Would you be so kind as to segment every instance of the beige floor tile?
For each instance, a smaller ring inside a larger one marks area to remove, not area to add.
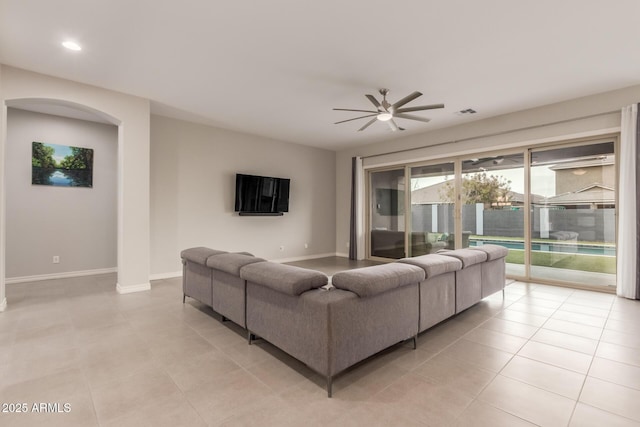
[[[509,321],[503,319],[493,318],[479,326],[482,328],[488,329],[528,339],[537,332],[538,328],[533,326],[527,325],[522,323]]]
[[[495,348],[510,353],[515,354],[527,341],[526,339],[519,337],[483,328],[476,328],[462,337],[467,340]]]
[[[425,424],[435,426],[452,424],[469,405],[474,397],[457,388],[446,384],[432,382],[427,379],[422,379],[410,376],[405,376],[374,397],[373,399],[376,403],[397,409],[401,412],[411,415],[412,419]]]
[[[541,316],[516,310],[507,309],[502,312],[495,317],[498,318],[521,323],[533,326],[538,327],[542,326],[549,318],[545,316]]]
[[[559,310],[550,318],[554,319],[566,321],[599,328],[604,328],[606,322],[606,318],[591,315],[560,310]]]
[[[82,393],[89,394],[89,388],[86,380],[81,370],[76,367],[66,370],[17,383],[12,384],[0,383],[0,402],[55,402]]]
[[[455,426],[460,427],[532,427],[536,425],[506,412],[476,400],[461,414],[461,415],[456,421]]]
[[[137,410],[117,418],[110,422],[100,424],[105,427],[204,427],[208,426],[189,403],[184,396],[173,396],[169,398],[159,398],[149,405],[141,407]]]
[[[92,389],[92,395],[98,419],[101,424],[113,421],[117,418],[133,414],[145,407],[153,404],[162,398],[178,398],[181,394],[180,390],[166,373],[156,368],[150,368],[127,377],[115,380]]]
[[[569,427],[638,427],[640,423],[633,420],[616,415],[599,409],[579,402],[577,405],[571,420]]]
[[[551,316],[557,309],[553,308],[544,307],[531,303],[518,302],[513,304],[509,305],[508,309],[513,311],[517,311],[525,313],[529,313],[535,315],[547,317]]]
[[[640,402],[640,391],[591,377],[587,377],[584,387],[579,400],[583,403],[600,409],[609,412],[640,422],[640,407],[637,402]]]
[[[257,345],[248,345],[247,340],[243,340],[231,345],[224,346],[219,350],[226,355],[237,364],[244,368],[248,368],[256,364],[268,361],[273,359],[273,356],[266,350],[268,350],[267,346]]]
[[[566,301],[567,303],[586,306],[606,310],[610,310],[615,297],[611,295],[593,295],[590,293],[588,294],[578,294],[570,296]]]
[[[585,375],[527,358],[515,356],[499,374],[531,385],[566,397],[575,400],[578,398],[585,379]]]
[[[461,339],[440,353],[445,357],[449,357],[457,360],[466,362],[496,373],[500,371],[513,356],[514,353],[510,353],[464,339]]]
[[[377,427],[386,427],[394,425],[400,425],[410,427],[424,427],[425,424],[416,419],[415,415],[407,411],[406,406],[402,405],[381,404],[363,403],[358,406],[327,425],[333,427],[358,427],[362,426]]]
[[[204,421],[210,425],[217,425],[227,419],[259,406],[262,400],[272,397],[274,392],[251,374],[243,370],[236,370],[221,377],[216,381],[197,386],[185,393],[186,397]]]
[[[269,387],[273,392],[278,393],[293,387],[303,381],[307,381],[308,376],[314,375],[312,371],[301,363],[291,358],[285,362],[277,359],[273,359],[257,364],[245,369],[252,374],[260,381]]]
[[[629,319],[621,320],[617,320],[610,317],[607,321],[605,328],[609,330],[612,330],[629,334],[633,334],[636,335],[640,334],[640,326],[639,322],[629,321]]]
[[[604,342],[600,342],[596,352],[596,356],[620,362],[637,366],[640,366],[640,350],[633,348]]]
[[[575,304],[569,303],[564,303],[559,309],[559,311],[583,314],[592,316],[605,318],[609,317],[610,310],[604,309]]]
[[[222,375],[242,368],[226,355],[219,350],[213,350],[207,353],[194,355],[177,361],[170,364],[164,365],[164,369],[183,392],[205,383],[215,381]]]
[[[543,326],[544,329],[552,330],[582,337],[592,339],[599,340],[604,328],[595,327],[567,321],[555,319],[550,319]]]
[[[531,293],[524,296],[516,302],[520,303],[529,304],[535,306],[549,308],[554,310],[559,308],[563,303],[563,301],[555,299],[550,299],[537,297]]]
[[[480,368],[476,365],[466,362],[459,361],[440,354],[421,365],[413,371],[433,383],[445,385],[456,388],[465,393],[472,396],[476,396],[492,381],[496,374],[493,372]]]
[[[479,396],[479,400],[525,420],[541,426],[550,426],[554,427],[568,424],[570,418],[575,405],[575,401],[506,377],[498,375],[494,380]]]
[[[524,357],[542,362],[583,374],[587,373],[593,357],[589,355],[558,347],[538,342],[530,341],[518,352],[518,355]]]
[[[610,360],[598,357],[595,357],[588,374],[589,376],[639,390],[640,390],[640,366],[631,365]]]
[[[605,329],[602,335],[601,341],[609,343],[637,349],[640,349],[640,334],[631,334]]]
[[[598,344],[597,340],[586,338],[546,329],[540,329],[530,340],[543,343],[591,355],[594,355]]]
[[[258,424],[264,426],[293,427],[298,427],[303,419],[304,419],[304,425],[312,427],[315,426],[321,427],[320,423],[314,420],[305,419],[304,413],[300,408],[292,406],[277,396],[271,396],[260,401],[258,405],[253,405],[247,410],[242,410],[242,408],[235,414],[226,419],[219,424],[220,427],[231,427],[242,426],[251,427]]]

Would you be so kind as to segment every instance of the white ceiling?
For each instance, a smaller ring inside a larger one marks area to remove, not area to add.
[[[167,0],[0,0],[0,63],[144,97],[152,100],[152,112],[285,141],[333,149],[375,142],[624,87],[640,84],[640,56],[637,45],[640,4],[638,0],[546,0],[531,1],[497,0],[341,0],[273,0],[269,1]],[[332,111],[333,107],[371,109],[365,93],[375,94],[380,87],[390,88],[391,103],[418,89],[425,94],[406,106],[445,103],[446,109],[414,113],[432,119],[431,123],[397,120],[407,131],[392,133],[384,123],[375,123],[364,132],[356,132],[366,119],[334,126],[333,122],[357,116],[349,113]],[[59,43],[70,38],[83,45],[82,52],[67,51]],[[455,112],[471,107],[479,113],[462,117]]]

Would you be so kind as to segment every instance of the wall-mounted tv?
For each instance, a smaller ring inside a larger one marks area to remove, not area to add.
[[[281,215],[289,210],[289,201],[290,179],[240,174],[236,174],[235,211],[242,215]]]

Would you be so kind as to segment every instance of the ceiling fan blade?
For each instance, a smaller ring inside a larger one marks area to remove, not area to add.
[[[376,114],[372,114],[363,116],[336,122],[333,124],[338,124],[347,122],[364,118],[375,116],[377,116],[378,113],[374,113]]]
[[[366,95],[365,95],[376,108],[379,111],[382,107],[380,103],[378,101],[373,95],[368,94]]]
[[[377,118],[374,118],[372,119],[359,129],[358,130],[358,131],[362,131],[364,130],[372,124],[377,121]]]
[[[411,101],[422,95],[422,93],[417,91],[416,91],[411,94],[403,98],[392,105],[391,109],[395,111],[399,108]]]
[[[403,108],[395,110],[395,113],[404,113],[416,111],[420,111],[434,109],[444,108],[444,104],[431,104],[433,105],[428,105],[422,106]]]
[[[347,109],[337,108],[333,108],[333,110],[338,111],[342,111],[359,112],[374,113],[378,113],[378,111],[369,110],[353,109]]]
[[[399,127],[398,127],[394,120],[392,119],[391,119],[387,121],[387,122],[391,130],[395,132],[396,131],[402,131],[406,129]]]
[[[401,113],[397,113],[393,116],[397,118],[398,118],[414,120],[425,122],[425,123],[430,122],[430,118],[425,118],[414,115],[407,114]]]

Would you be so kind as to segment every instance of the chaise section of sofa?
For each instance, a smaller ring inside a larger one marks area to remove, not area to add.
[[[419,333],[424,331],[454,315],[456,311],[456,285],[455,276],[456,272],[462,269],[462,263],[458,258],[435,254],[402,259],[397,262],[413,265],[422,268],[425,273],[425,279],[419,284]]]
[[[185,301],[185,297],[188,296],[197,300],[209,306],[212,304],[212,291],[211,287],[212,275],[211,269],[207,267],[206,263],[210,256],[228,253],[227,252],[203,247],[194,247],[182,251],[181,255],[183,266],[183,304]]]
[[[246,281],[240,277],[240,272],[241,268],[247,265],[259,262],[266,262],[266,260],[254,256],[248,253],[226,253],[209,257],[206,264],[212,271],[211,290],[212,298],[211,307],[225,319],[228,319],[241,326],[246,328]]]

